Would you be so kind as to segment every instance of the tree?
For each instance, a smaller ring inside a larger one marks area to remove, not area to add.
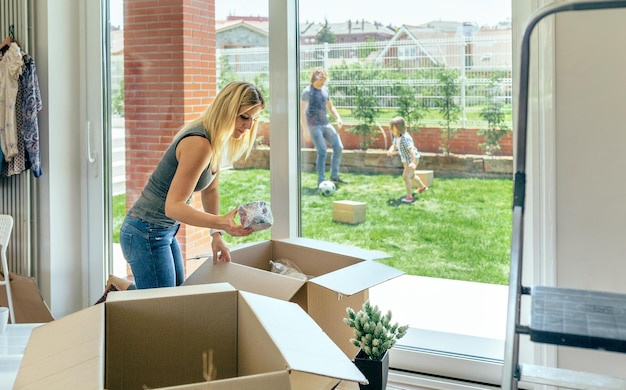
[[[335,43],[336,39],[335,35],[331,30],[329,26],[328,20],[325,20],[325,22],[320,30],[316,35],[316,39],[318,43]]]
[[[358,56],[358,57],[362,59],[366,59],[372,52],[376,52],[377,48],[375,44],[376,41],[370,38],[366,39],[364,44],[358,46],[357,50]]]
[[[376,117],[379,113],[379,109],[376,107],[378,102],[377,98],[374,93],[366,88],[356,88],[356,100],[355,107],[352,111],[352,115],[360,122],[356,125],[348,130],[353,133],[358,135],[361,139],[360,145],[363,150],[366,150],[374,141],[374,135],[378,133],[378,128],[376,124]]]
[[[265,105],[266,109],[262,111],[261,116],[265,119],[269,118],[271,103],[270,105],[269,82],[269,76],[268,71],[263,73],[259,73],[254,76],[253,83],[260,90],[264,97],[265,101]]]
[[[436,100],[436,104],[444,118],[442,133],[442,144],[440,148],[447,156],[450,152],[449,145],[449,140],[455,136],[457,129],[452,127],[452,123],[458,120],[460,116],[461,108],[456,102],[456,98],[460,92],[460,88],[458,80],[459,76],[457,71],[453,69],[442,69],[438,74],[438,78],[441,84],[441,98]]]
[[[407,130],[418,130],[418,125],[423,116],[423,107],[420,101],[416,97],[416,92],[414,88],[406,85],[399,84],[395,86],[395,93],[397,97],[396,102],[397,109],[396,113],[404,118],[407,126]]]
[[[124,115],[124,80],[122,79],[119,83],[119,88],[117,92],[112,96],[112,108],[113,114],[123,117]]]
[[[503,110],[504,103],[499,95],[500,88],[497,77],[493,77],[487,91],[487,104],[480,114],[481,118],[487,121],[487,127],[479,130],[478,134],[484,137],[485,142],[478,145],[485,150],[487,155],[492,155],[501,148],[499,140],[510,131],[505,124],[505,114]]]
[[[220,71],[219,73],[220,77],[218,83],[218,87],[220,90],[226,86],[230,82],[238,80],[238,77],[236,73],[233,69],[229,62],[228,56],[224,54],[220,56]]]

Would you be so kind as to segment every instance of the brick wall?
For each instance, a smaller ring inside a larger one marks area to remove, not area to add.
[[[126,153],[126,200],[128,209],[138,197],[154,168],[173,137],[184,123],[200,115],[216,94],[215,11],[214,0],[197,0],[192,2],[183,0],[136,0],[124,2],[124,54]],[[177,236],[185,259],[197,254],[210,252],[210,238],[207,230],[183,225]],[[201,209],[199,197],[195,196],[193,206]]]
[[[478,134],[478,129],[459,129],[455,137],[450,140],[449,144],[451,153],[457,154],[480,155],[484,155],[484,150],[479,147],[479,144],[484,143],[483,137]],[[441,132],[439,128],[422,128],[417,132],[413,132],[412,135],[416,146],[420,152],[431,153],[440,153],[441,139]],[[347,130],[349,126],[345,125],[339,132],[344,148],[348,150],[355,149],[360,149],[360,138]],[[500,156],[513,156],[512,144],[513,143],[511,131],[499,141],[501,148],[497,155]],[[387,139],[385,144],[385,137],[380,133],[375,137],[376,141],[370,147],[370,149],[384,149],[389,147],[391,142],[388,126],[383,126]],[[269,139],[270,123],[262,123],[257,134],[263,137],[263,144],[269,145]],[[313,148],[312,142],[304,142],[302,147]]]

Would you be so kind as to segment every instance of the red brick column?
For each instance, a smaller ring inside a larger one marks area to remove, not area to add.
[[[182,125],[201,114],[216,94],[216,64],[215,7],[214,0],[197,0],[192,2],[183,0],[125,0],[124,5],[124,68],[126,148],[126,201],[128,209],[138,197],[162,154]],[[208,229],[200,229],[183,224],[177,236],[185,259],[210,250]],[[198,196],[194,196],[193,207],[202,208]]]

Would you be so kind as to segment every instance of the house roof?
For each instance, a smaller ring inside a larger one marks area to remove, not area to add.
[[[375,22],[370,22],[362,19],[353,21],[349,20],[344,22],[336,23],[328,23],[329,30],[336,36],[338,41],[346,41],[349,36],[351,41],[356,41],[368,39],[378,39],[382,40],[391,38],[396,30],[389,26],[385,26],[381,23]],[[306,22],[300,24],[300,39],[314,38],[326,23],[314,23]]]
[[[401,26],[385,48],[379,52],[375,62],[381,62],[388,56],[391,48],[398,45],[398,41],[413,41],[414,45],[418,47],[422,55],[429,59],[434,64],[449,66],[458,66],[450,62],[458,62],[460,59],[453,45],[443,45],[441,41],[465,36],[471,45],[471,55],[482,64],[492,66],[510,65],[510,60],[504,53],[510,53],[510,48],[511,28],[480,29],[474,24],[455,22],[446,22],[436,21],[417,26],[405,25]]]
[[[241,20],[227,20],[223,21],[215,21],[215,25],[216,33],[222,32],[237,28],[242,27],[252,30],[256,32],[267,36],[269,31],[269,26],[267,21]]]
[[[395,29],[389,26],[385,26],[381,23],[362,20],[348,21],[344,22],[336,23],[329,23],[328,25],[332,33],[336,36],[338,41],[345,41],[346,37],[350,37],[352,41],[357,41],[371,38],[376,39],[389,39],[394,35]],[[269,21],[265,18],[248,18],[244,17],[230,16],[228,20],[216,21],[216,33],[219,34],[239,27],[243,27],[263,34],[267,36],[269,29]],[[314,38],[323,27],[325,23],[307,22],[299,23],[300,38],[304,40]]]

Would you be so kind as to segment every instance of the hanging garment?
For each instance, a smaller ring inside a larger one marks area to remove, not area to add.
[[[25,150],[28,157],[27,167],[29,163],[31,171],[36,178],[42,176],[39,139],[38,114],[43,108],[38,81],[37,72],[34,59],[26,53],[23,58],[24,60],[24,70],[19,80],[19,88],[22,92],[22,118],[24,145]]]
[[[14,156],[18,154],[17,143],[17,129],[15,125],[15,103],[18,87],[18,79],[23,70],[23,62],[21,50],[17,44],[13,42],[0,61],[0,146],[3,152],[5,161],[10,161]]]
[[[4,163],[2,169],[0,172],[0,176],[13,176],[22,173],[26,168],[27,155],[24,146],[23,127],[23,115],[22,106],[23,100],[22,95],[23,91],[19,87],[18,90],[15,101],[15,127],[17,130],[17,141],[16,148],[18,153],[9,161]]]

